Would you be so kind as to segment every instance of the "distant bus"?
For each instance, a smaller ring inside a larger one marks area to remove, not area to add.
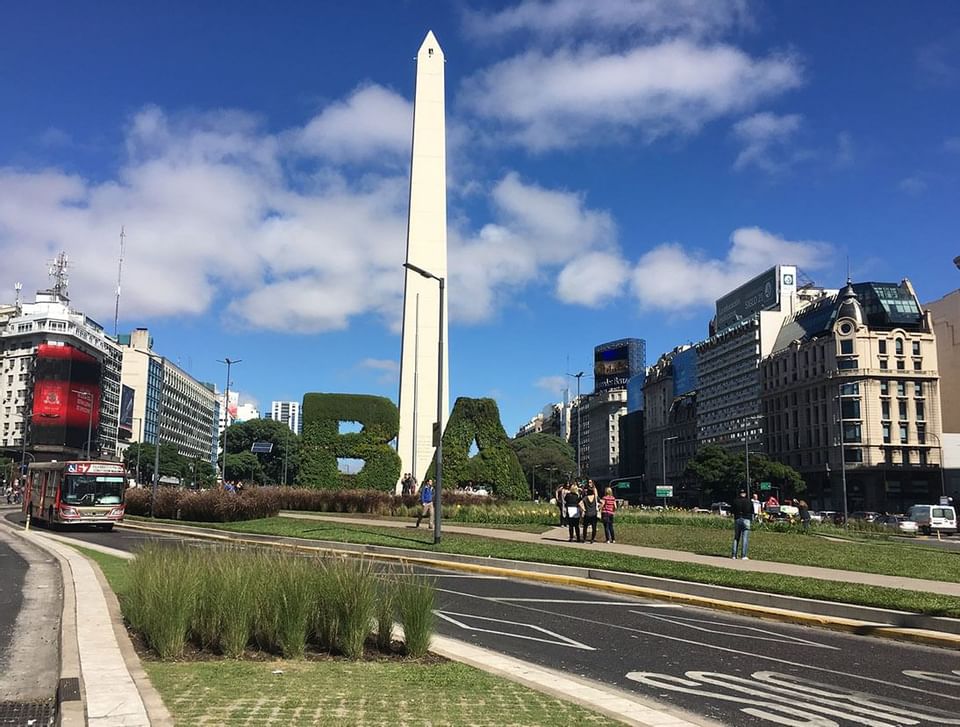
[[[125,510],[123,499],[128,474],[123,464],[98,461],[32,462],[28,467],[23,495],[23,512],[33,519],[52,524],[79,524],[95,526],[105,530],[111,530],[116,522],[122,521]]]

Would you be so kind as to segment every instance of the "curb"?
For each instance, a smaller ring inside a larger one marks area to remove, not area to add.
[[[960,650],[960,634],[826,614],[671,591],[653,587],[616,582],[608,577],[630,575],[591,569],[576,569],[587,573],[584,577],[563,572],[571,567],[543,564],[530,564],[494,559],[483,559],[490,563],[502,563],[510,565],[490,565],[459,560],[453,555],[448,559],[431,558],[405,551],[399,553],[388,552],[395,549],[361,545],[352,548],[347,544],[315,545],[237,537],[200,528],[156,526],[139,523],[123,523],[122,528],[254,546],[269,546],[291,550],[355,555],[359,554],[380,560],[528,580],[616,593],[751,616],[782,622],[813,626],[858,635],[870,635],[919,644]],[[919,615],[876,609],[867,609],[877,614],[887,614],[895,623]],[[804,606],[819,606],[823,602],[806,599],[789,599]],[[526,570],[516,565],[525,565],[548,569],[555,572]],[[762,598],[775,599],[779,597],[760,593]],[[656,579],[672,586],[675,581]],[[944,624],[954,625],[951,620],[944,620]]]

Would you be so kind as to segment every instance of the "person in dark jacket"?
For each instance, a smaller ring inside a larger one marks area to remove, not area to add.
[[[582,542],[580,526],[581,506],[581,497],[578,485],[574,484],[567,492],[564,498],[564,504],[566,508],[566,516],[569,532],[569,540],[573,541],[576,535],[576,542]]]
[[[731,508],[734,521],[734,535],[731,556],[735,560],[738,556],[738,545],[740,548],[740,555],[743,560],[748,560],[748,546],[753,514],[753,507],[745,489],[741,489]]]

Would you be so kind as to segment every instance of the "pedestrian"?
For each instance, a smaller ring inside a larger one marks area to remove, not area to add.
[[[565,497],[568,491],[569,483],[562,483],[555,492],[555,497],[559,512],[559,526],[561,527],[566,524],[565,501]]]
[[[747,498],[745,489],[741,489],[731,508],[734,521],[734,534],[731,557],[736,560],[739,546],[742,559],[748,560],[748,545],[753,513],[753,506]]]
[[[420,495],[421,511],[417,518],[416,526],[418,529],[423,518],[428,518],[432,519],[434,510],[433,507],[433,497],[434,493],[432,479],[427,479],[420,491]]]
[[[751,500],[751,504],[753,508],[753,521],[759,521],[761,513],[762,508],[762,504],[760,502],[756,493],[753,493]]]
[[[614,514],[616,510],[616,500],[611,487],[607,487],[604,496],[601,501],[601,517],[604,530],[605,543],[615,543],[614,522]]]
[[[582,542],[580,527],[580,513],[581,515],[580,503],[581,499],[578,485],[573,484],[564,496],[564,503],[566,510],[565,514],[569,531],[569,541],[573,541],[576,535],[576,542]]]
[[[799,515],[804,531],[809,530],[811,519],[808,503],[804,500],[800,500],[798,504]]]
[[[598,494],[595,486],[591,487],[588,486],[582,499],[580,504],[583,515],[583,540],[587,543],[587,536],[588,528],[590,531],[590,539],[589,541],[592,545],[595,541],[597,527],[598,513]],[[592,479],[590,483],[592,486]]]

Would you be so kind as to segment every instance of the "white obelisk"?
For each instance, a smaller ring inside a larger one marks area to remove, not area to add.
[[[449,413],[449,375],[446,328],[447,310],[443,310],[443,349],[439,350],[440,332],[440,279],[447,279],[447,236],[445,148],[444,55],[432,31],[427,33],[417,55],[406,262],[424,272],[405,269],[405,279],[399,400],[400,418],[397,449],[402,463],[401,474],[411,472],[421,484],[434,456],[433,432],[438,410],[438,396],[442,398],[441,407],[444,421]],[[442,387],[438,387],[438,365],[442,355],[444,378]]]

